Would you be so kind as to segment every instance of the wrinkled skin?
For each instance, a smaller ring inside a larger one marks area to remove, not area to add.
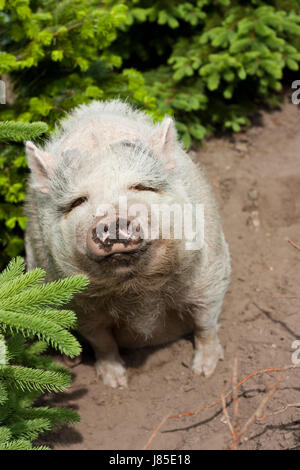
[[[228,249],[221,227],[214,198],[200,168],[193,163],[177,141],[174,122],[166,117],[161,124],[154,125],[146,115],[117,100],[109,102],[95,102],[79,108],[63,122],[43,151],[30,142],[25,145],[31,171],[26,204],[28,223],[26,234],[26,250],[29,269],[40,266],[46,270],[48,281],[80,273],[87,275],[90,281],[89,289],[76,297],[73,306],[78,315],[80,332],[93,346],[96,356],[96,371],[106,384],[115,387],[127,385],[126,371],[119,353],[119,346],[134,348],[165,343],[193,331],[195,342],[193,369],[196,374],[212,375],[223,353],[217,334],[217,322],[230,274],[230,261]],[[153,240],[148,238],[121,244],[102,245],[94,233],[101,233],[105,241],[106,234],[98,228],[98,222],[107,221],[107,228],[111,221],[103,215],[99,216],[99,207],[106,203],[114,207],[119,217],[118,204],[120,196],[128,205],[141,204],[148,209],[148,215],[140,216],[141,230],[146,231],[151,222],[150,210],[151,204],[204,204],[204,242],[200,248],[187,250],[185,241],[174,238]]]

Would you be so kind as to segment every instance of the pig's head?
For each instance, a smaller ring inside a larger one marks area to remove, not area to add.
[[[49,256],[63,275],[68,275],[80,272],[87,274],[94,285],[113,288],[122,285],[131,285],[134,289],[143,280],[144,285],[147,280],[154,289],[156,284],[163,283],[173,269],[177,261],[177,241],[171,238],[162,239],[157,208],[164,204],[169,206],[183,199],[177,187],[178,176],[175,162],[176,145],[176,135],[173,121],[167,117],[153,132],[148,139],[130,139],[118,136],[116,131],[115,141],[108,145],[101,143],[97,136],[93,135],[95,146],[87,148],[84,141],[74,148],[56,150],[56,154],[51,154],[51,146],[47,147],[47,152],[40,150],[32,142],[27,142],[26,150],[31,171],[31,180],[30,185],[35,194],[39,221],[43,239],[49,251]],[[155,214],[151,208],[155,207]]]

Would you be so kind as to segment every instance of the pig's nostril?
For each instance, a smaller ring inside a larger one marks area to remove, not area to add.
[[[96,234],[96,235],[100,241],[105,242],[109,237],[110,236],[109,231],[109,226],[105,223],[102,223],[98,224],[95,230]]]

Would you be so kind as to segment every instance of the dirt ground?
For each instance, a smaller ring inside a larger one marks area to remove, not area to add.
[[[193,411],[220,399],[224,381],[230,382],[234,358],[238,357],[238,379],[242,379],[258,369],[292,365],[292,344],[300,335],[299,309],[300,305],[300,253],[287,242],[288,237],[300,246],[300,109],[287,99],[281,110],[262,112],[259,120],[249,131],[230,138],[215,138],[206,142],[202,149],[191,152],[192,158],[202,163],[218,199],[225,233],[231,250],[233,271],[231,284],[226,297],[221,318],[220,338],[225,350],[225,360],[220,362],[214,375],[208,379],[192,376],[191,369],[193,347],[190,337],[161,348],[124,352],[123,357],[128,367],[129,389],[109,389],[94,377],[93,358],[89,352],[85,352],[83,363],[72,369],[74,380],[68,392],[52,397],[48,404],[73,407],[81,415],[81,422],[73,427],[48,433],[41,442],[57,449],[142,449],[167,412],[173,415]],[[189,450],[194,449],[226,449],[231,441],[230,431],[222,412],[223,407],[219,404],[194,415],[168,419],[150,444],[149,449]],[[241,444],[241,449],[300,449],[300,407],[293,407],[255,423],[249,427]],[[278,372],[254,377],[239,387],[239,419],[241,427],[246,422],[278,377]],[[264,414],[269,414],[289,404],[300,404],[300,369],[290,369],[285,374],[276,392],[267,405]],[[233,416],[233,402],[228,398],[228,413]]]

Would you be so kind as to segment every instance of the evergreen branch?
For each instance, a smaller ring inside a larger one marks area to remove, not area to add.
[[[21,142],[27,140],[34,139],[47,132],[48,128],[47,124],[43,122],[39,122],[29,123],[8,121],[0,122],[0,141],[8,141]]]
[[[7,441],[11,440],[12,436],[12,433],[9,427],[7,426],[0,426],[0,446]]]
[[[0,309],[0,326],[3,331],[20,332],[26,337],[31,337],[35,335],[56,349],[59,349],[62,353],[72,357],[79,355],[81,351],[81,346],[73,335],[60,326],[49,320],[43,316],[43,312],[37,313],[32,313],[27,315],[23,313],[7,311]]]
[[[27,289],[35,287],[45,279],[45,272],[41,269],[37,268],[33,270],[21,275],[16,277],[12,280],[1,283],[0,292],[0,301],[18,294]]]
[[[79,354],[81,347],[77,340],[68,330],[76,325],[76,315],[71,311],[56,308],[71,300],[73,294],[80,291],[87,285],[88,281],[84,276],[77,276],[59,281],[40,285],[45,280],[45,272],[39,268],[24,274],[24,263],[22,258],[18,258],[10,263],[5,271],[0,274],[0,425],[0,450],[45,450],[49,448],[42,446],[36,447],[31,444],[40,434],[62,424],[71,424],[79,421],[79,416],[74,410],[44,407],[36,408],[31,408],[41,392],[62,391],[70,384],[71,378],[69,371],[61,365],[54,362],[51,357],[42,355],[49,345],[72,357]],[[25,338],[37,337],[38,341],[28,345]],[[15,361],[14,365],[10,365],[11,360]],[[5,336],[1,332],[11,334]]]
[[[41,417],[30,419],[16,417],[13,424],[9,425],[10,430],[13,438],[35,440],[39,434],[51,429],[53,427],[51,421],[45,417]]]
[[[70,385],[70,377],[69,375],[56,372],[32,369],[20,366],[0,366],[0,378],[4,378],[13,385],[24,391],[25,390],[33,391],[34,390],[42,392],[47,391],[62,391]]]
[[[23,335],[17,333],[8,338],[7,343],[10,359],[11,361],[18,362],[21,360],[23,354],[24,354],[26,347],[25,343],[25,339]]]
[[[2,380],[0,378],[0,382],[4,382],[5,381],[5,385],[7,390],[7,392],[9,392],[7,401],[5,402],[4,406],[0,406],[0,424],[6,424],[9,417],[13,412],[17,404],[15,394],[10,393],[10,391],[8,385],[9,385],[6,380]]]
[[[6,442],[2,444],[0,442],[0,450],[49,450],[49,448],[45,446],[33,447],[31,442],[32,441],[23,439],[18,439],[20,440],[14,440]]]
[[[58,363],[54,362],[52,357],[43,355],[39,356],[29,354],[28,355],[26,351],[22,359],[22,365],[32,368],[41,369],[57,372],[69,374],[68,369],[62,365]]]
[[[85,288],[88,284],[87,278],[81,275],[78,275],[56,281],[50,282],[41,286],[31,288],[2,301],[1,306],[2,309],[10,309],[22,311],[28,310],[28,305],[36,307],[58,306],[69,302],[74,294],[79,292]]]
[[[28,346],[26,350],[26,354],[38,356],[47,350],[48,346],[48,345],[46,342],[42,341],[35,341],[35,342]]]
[[[74,329],[76,326],[77,322],[77,318],[74,312],[69,310],[65,310],[61,309],[61,310],[60,310],[48,308],[43,309],[42,314],[45,318],[46,319],[62,327],[63,328],[70,329]],[[33,310],[32,313],[40,313],[40,310]]]
[[[12,280],[16,277],[21,275],[24,271],[25,270],[25,266],[23,258],[19,257],[15,258],[9,262],[8,266],[4,269],[0,275],[0,285],[1,285],[5,282]]]
[[[8,398],[7,388],[6,388],[5,384],[1,379],[0,381],[0,406],[7,402]]]
[[[18,414],[22,417],[27,419],[40,418],[48,419],[52,424],[52,426],[57,426],[63,424],[74,424],[80,421],[80,417],[76,411],[71,409],[57,408],[41,407],[34,408],[33,409],[23,410]]]
[[[9,383],[8,386],[10,385],[9,390],[9,400],[5,407],[10,407],[13,411],[18,413],[22,410],[31,408],[34,403],[40,395],[40,392],[36,390],[29,390],[25,393],[19,388],[14,389],[14,393],[11,393],[12,391],[11,383]]]

